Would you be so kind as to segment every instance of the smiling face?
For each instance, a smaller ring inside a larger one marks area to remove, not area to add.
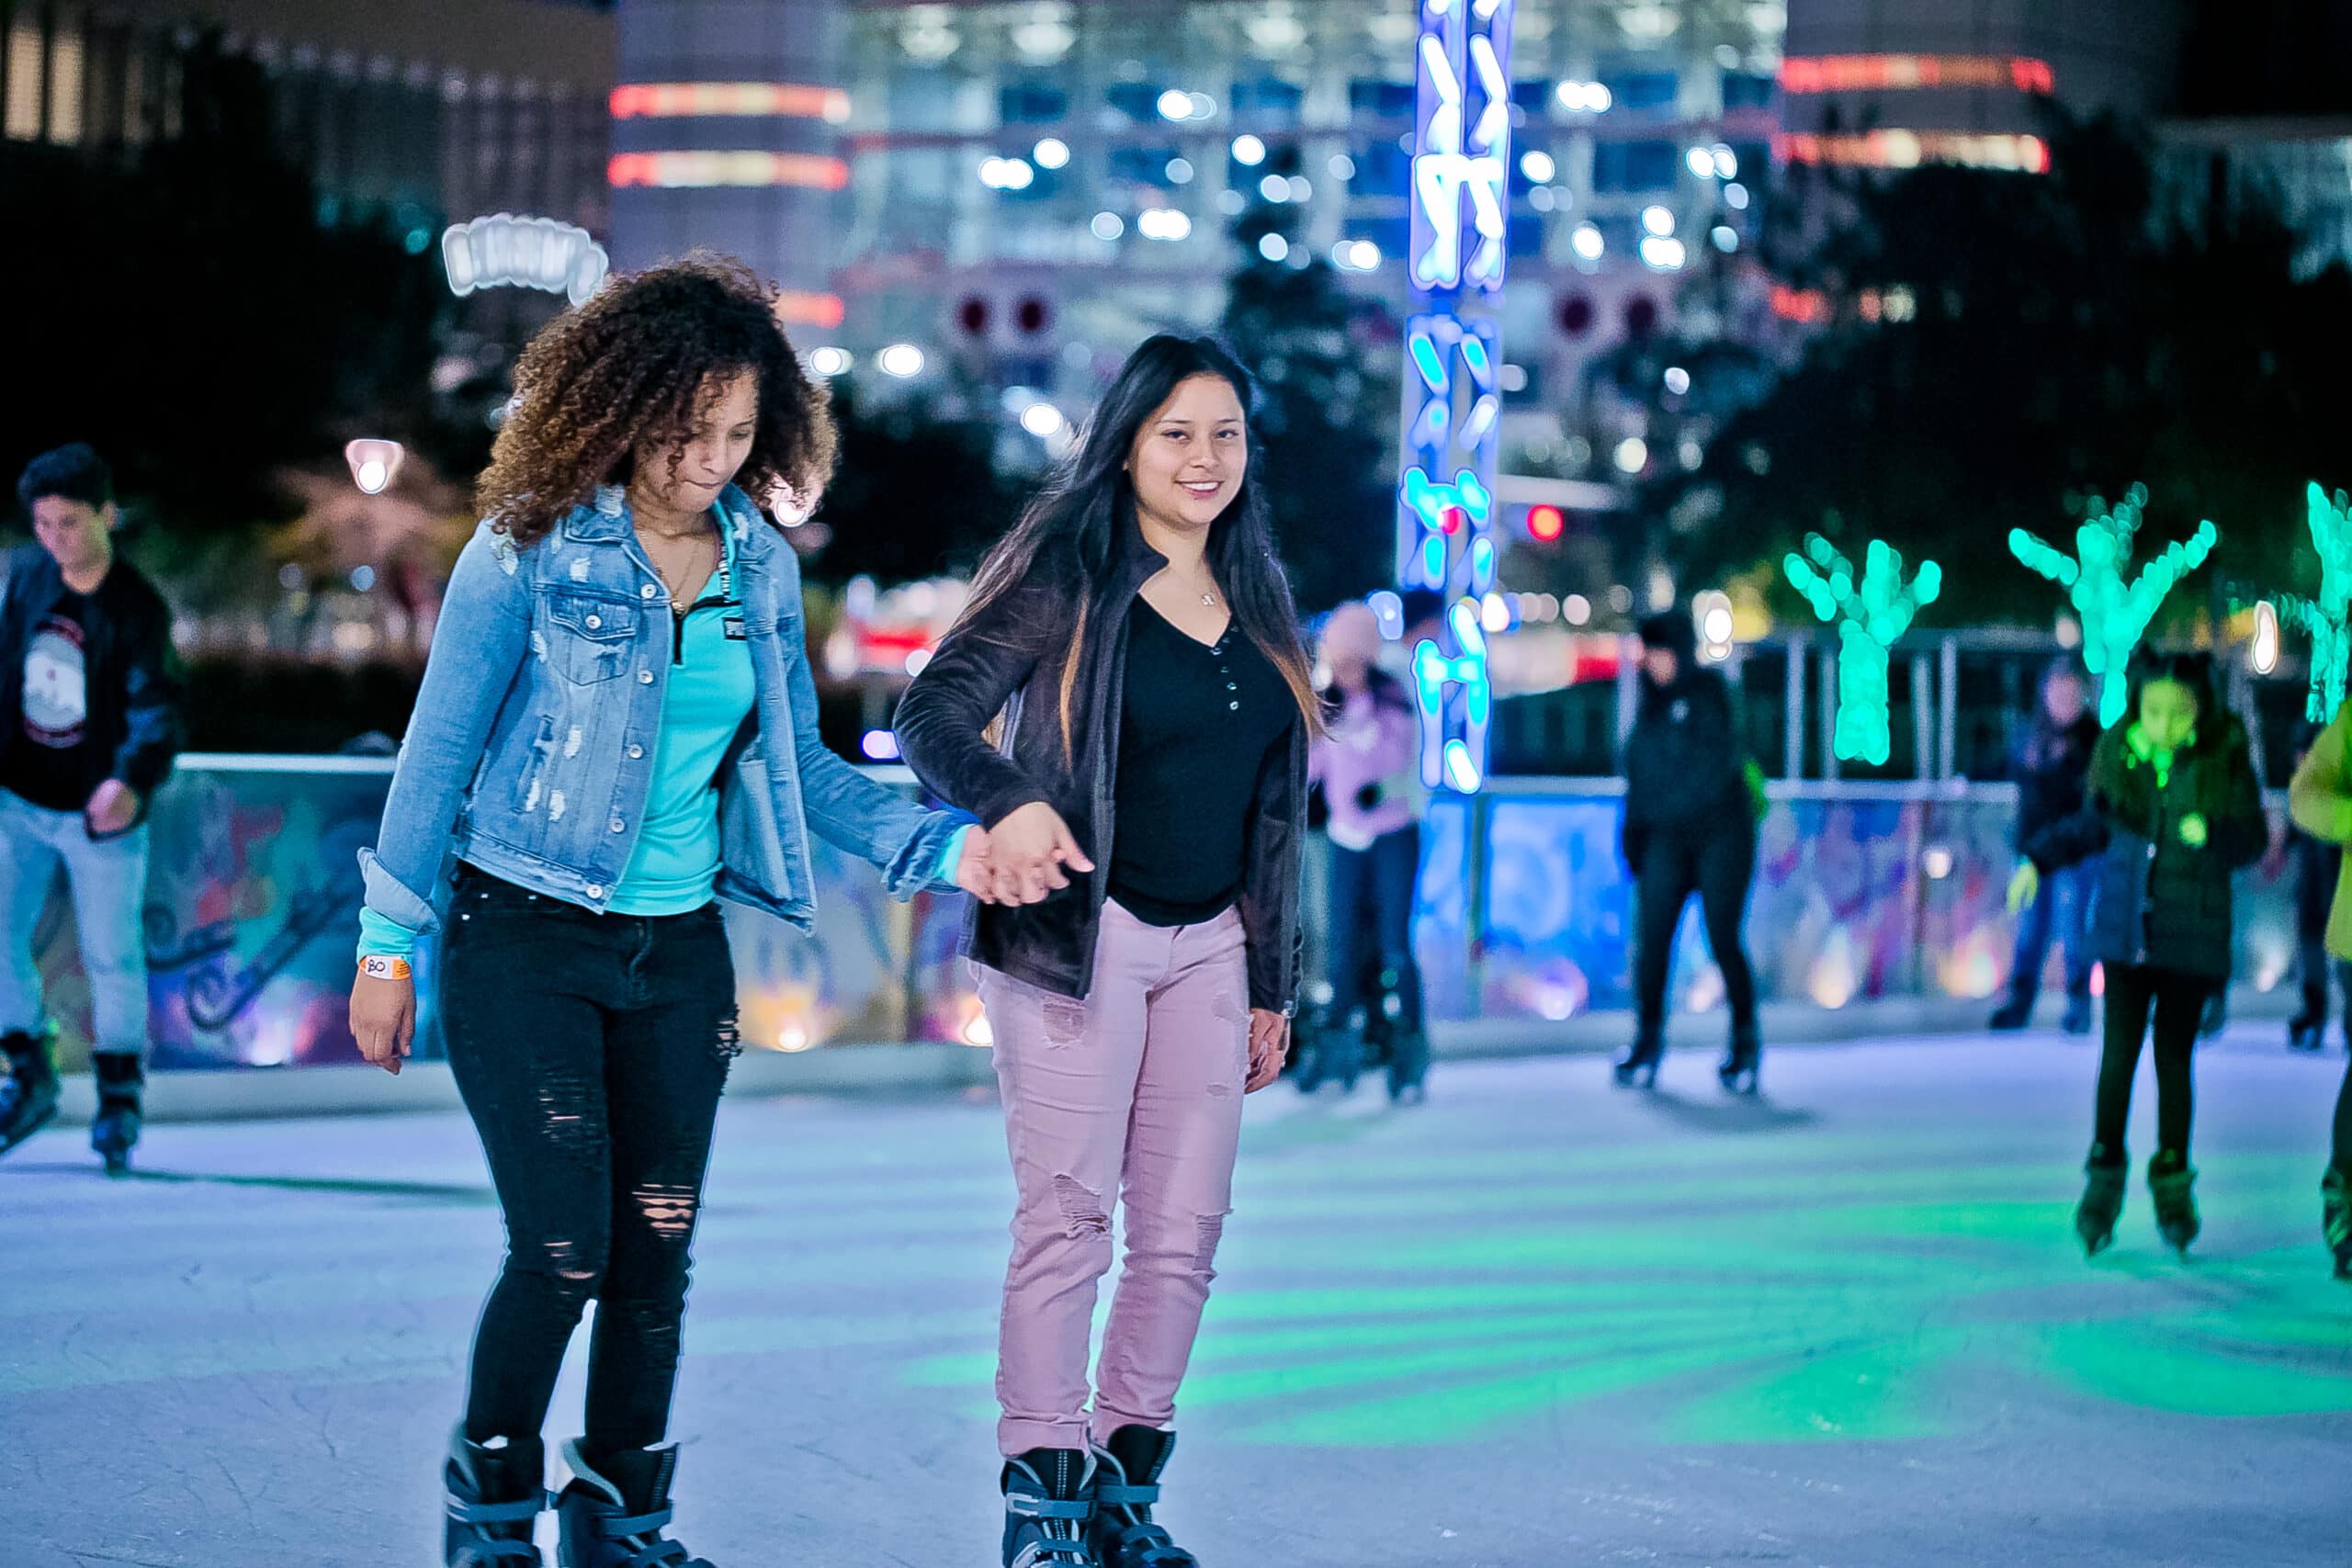
[[[756,434],[759,408],[758,380],[748,369],[704,389],[684,442],[675,447],[642,441],[635,449],[630,497],[638,511],[652,510],[692,515],[707,510],[749,458]]]
[[[1232,384],[1221,377],[1204,373],[1186,378],[1138,429],[1126,466],[1144,522],[1174,533],[1205,532],[1233,502],[1247,475],[1248,444],[1244,409]]]

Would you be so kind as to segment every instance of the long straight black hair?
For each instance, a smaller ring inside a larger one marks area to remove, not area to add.
[[[1062,597],[1070,631],[1060,671],[1058,708],[1066,755],[1072,748],[1072,707],[1079,669],[1098,614],[1122,529],[1134,526],[1135,493],[1126,468],[1142,425],[1193,376],[1214,376],[1230,384],[1246,412],[1255,406],[1255,381],[1230,353],[1210,337],[1161,333],[1148,338],[1131,354],[1087,422],[1077,446],[979,567],[963,619],[967,625],[1013,592],[1045,586]],[[1206,558],[1241,630],[1282,675],[1311,734],[1319,728],[1320,713],[1287,579],[1278,560],[1253,444],[1243,483],[1210,530]]]

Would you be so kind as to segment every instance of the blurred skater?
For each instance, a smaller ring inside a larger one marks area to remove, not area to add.
[[[2009,772],[2018,787],[2017,843],[2020,850],[2052,825],[2076,816],[2083,809],[2093,752],[2101,733],[2096,716],[2087,711],[2086,680],[2072,660],[2060,660],[2045,673],[2033,719],[2012,750]],[[2068,1035],[2086,1035],[2092,1026],[2089,923],[2098,872],[2088,861],[2040,876],[2034,896],[2019,908],[2008,996],[1988,1022],[1993,1031],[2022,1030],[2030,1021],[2053,937],[2064,954],[2066,1002],[2062,1026]]]
[[[1327,979],[1332,992],[1297,1074],[1297,1088],[1307,1094],[1333,1076],[1351,1090],[1365,1053],[1367,1035],[1376,1030],[1387,1040],[1387,1085],[1392,1100],[1421,1094],[1428,1059],[1419,968],[1411,947],[1421,835],[1413,797],[1419,727],[1408,690],[1376,665],[1383,643],[1373,610],[1351,602],[1332,612],[1321,645],[1331,680],[1325,693],[1328,730],[1310,750],[1309,780],[1320,784],[1329,805]],[[1370,1014],[1394,998],[1395,1014],[1374,1023]]]
[[[1710,948],[1722,976],[1731,1021],[1729,1043],[1717,1073],[1726,1090],[1752,1095],[1758,1091],[1760,1052],[1755,987],[1740,931],[1757,856],[1757,797],[1736,729],[1728,684],[1719,672],[1698,664],[1696,629],[1688,611],[1669,610],[1642,622],[1643,663],[1638,714],[1624,748],[1625,802],[1620,847],[1635,882],[1637,1030],[1634,1043],[1613,1066],[1618,1084],[1654,1083],[1664,1049],[1664,1028],[1673,942],[1684,905],[1694,891],[1700,898]]]
[[[54,1118],[58,1095],[51,1026],[33,951],[34,931],[53,880],[63,871],[96,1017],[92,1060],[99,1101],[89,1141],[111,1174],[123,1174],[141,1134],[149,1031],[143,918],[150,808],[183,740],[183,692],[165,603],[146,578],[113,547],[118,514],[107,466],[90,446],[76,444],[37,457],[21,476],[17,494],[30,514],[37,544],[0,559],[0,911],[6,950],[0,961],[0,1048],[10,1071],[0,1082],[0,1152],[14,1146]]]
[[[2315,840],[2338,847],[2352,838],[2352,757],[2347,757],[2347,728],[2352,726],[2352,705],[2346,705],[2319,737],[2295,773],[2290,788],[2290,812],[2296,825]],[[2323,1178],[2323,1234],[2338,1278],[2352,1280],[2352,1063],[2348,1063],[2333,1113],[2331,1158]],[[2340,961],[2352,959],[2352,892],[2339,875],[2324,940],[2326,953]]]
[[[2068,820],[2051,824],[2026,845],[2028,897],[2035,879],[2095,858],[2098,875],[2092,950],[2105,975],[2104,1039],[2085,1191],[2075,1215],[2076,1235],[2092,1256],[2111,1245],[2129,1173],[2125,1137],[2136,1066],[2153,1028],[2159,1137],[2147,1176],[2160,1234],[2183,1252],[2199,1232],[2189,1154],[2193,1105],[2192,1058],[2201,1020],[2212,992],[2227,984],[2233,958],[2233,875],[2262,854],[2268,834],[2244,727],[2215,693],[2210,656],[2143,654],[2133,664],[2130,707],[2095,750],[2086,808]]]

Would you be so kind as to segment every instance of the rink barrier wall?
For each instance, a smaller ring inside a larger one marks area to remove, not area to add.
[[[146,929],[157,1115],[219,1115],[282,1103],[282,1113],[399,1102],[451,1104],[431,1006],[432,944],[417,955],[424,1012],[411,1067],[398,1081],[359,1064],[345,1021],[360,894],[356,851],[373,840],[390,772],[390,759],[189,755],[155,799]],[[1771,784],[1747,930],[1770,1034],[1781,1042],[1973,1029],[2007,982],[2013,927],[2004,908],[2016,791],[2007,784],[1833,781]],[[1422,896],[1414,931],[1439,1055],[1610,1048],[1625,1037],[1632,889],[1615,845],[1623,786],[1614,780],[1498,778],[1481,795],[1440,797],[1424,823]],[[729,908],[746,1052],[734,1081],[738,1093],[979,1086],[992,1081],[978,1005],[955,946],[964,913],[961,895],[890,902],[872,871],[816,842],[820,928],[808,938],[755,911]],[[2294,966],[2291,857],[2276,856],[2243,874],[2238,931],[2241,1007],[2282,1011]],[[86,1066],[89,1009],[61,886],[40,922],[35,943],[69,1072]],[[1713,1047],[1722,1030],[1720,978],[1708,956],[1693,903],[1677,939],[1674,1039]],[[1307,873],[1311,949],[1323,919],[1320,844]],[[880,768],[875,777],[914,794],[907,770]]]

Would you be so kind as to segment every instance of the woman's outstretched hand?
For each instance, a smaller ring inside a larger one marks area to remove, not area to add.
[[[961,851],[954,874],[954,881],[960,889],[985,903],[996,903],[994,873],[990,859],[990,840],[988,832],[976,823],[965,829]]]
[[[411,1049],[416,1020],[416,1001],[413,978],[377,978],[362,974],[356,978],[349,1007],[349,1028],[365,1060],[397,1077]]]
[[[988,835],[987,858],[994,886],[994,902],[1012,904],[1035,904],[1050,893],[1069,886],[1069,872],[1087,873],[1095,869],[1057,812],[1044,802],[1031,802],[1004,818]]]
[[[1262,1009],[1252,1009],[1250,1017],[1250,1071],[1245,1086],[1245,1093],[1257,1091],[1277,1081],[1288,1058],[1292,1020],[1281,1013]]]

